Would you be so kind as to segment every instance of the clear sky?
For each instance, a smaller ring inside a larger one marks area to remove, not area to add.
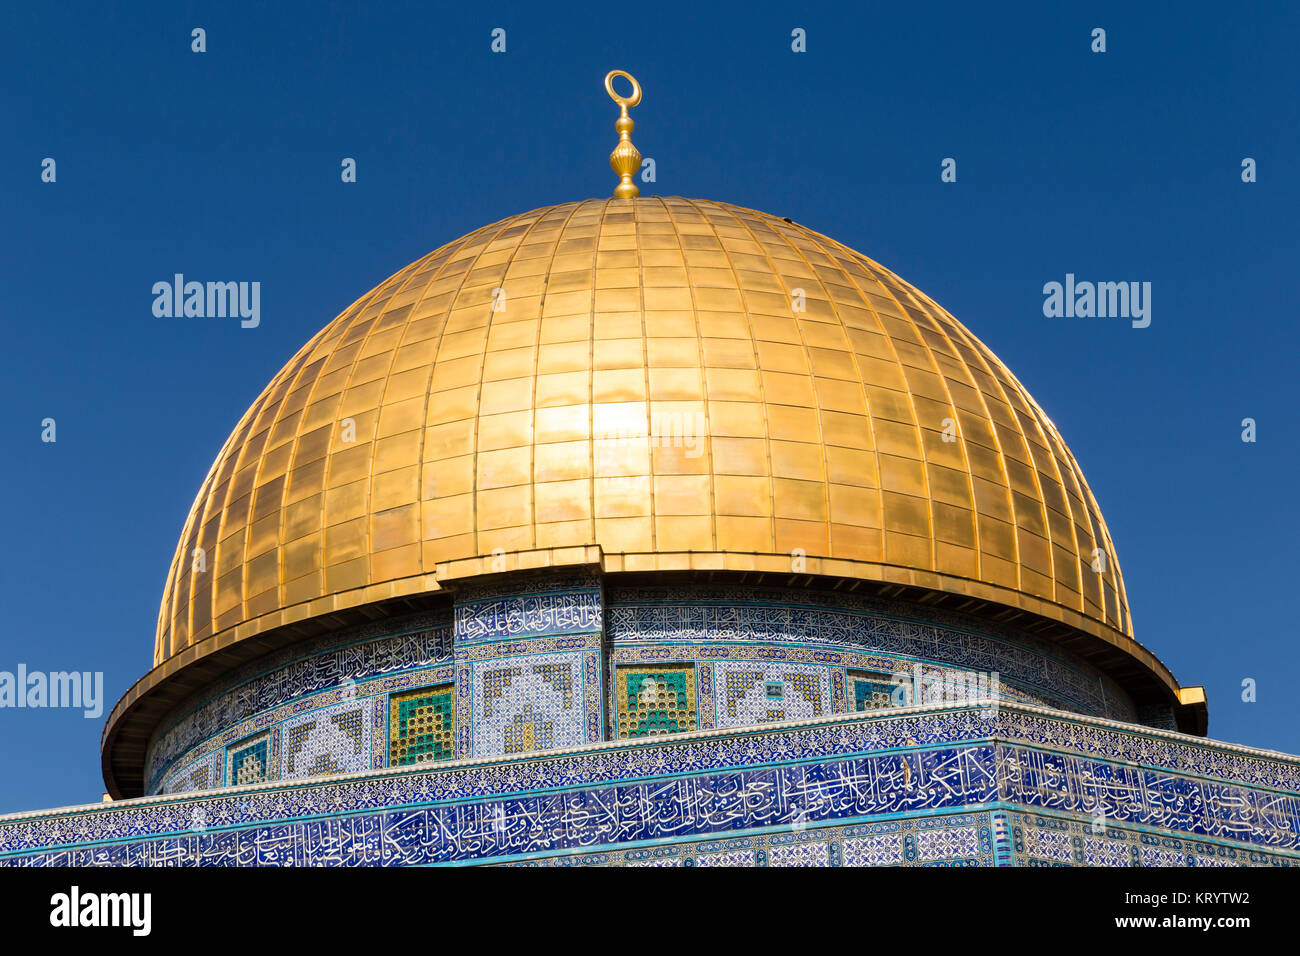
[[[6,4],[0,19],[0,313],[4,337],[1,401],[0,669],[103,671],[105,715],[93,720],[69,710],[0,710],[0,812],[99,800],[99,738],[109,708],[149,666],[163,580],[192,497],[238,417],[297,348],[352,301],[405,264],[485,223],[543,205],[610,194],[614,109],[601,87],[608,69],[631,71],[645,88],[633,141],[658,167],[643,193],[718,199],[792,218],[881,262],[946,306],[1006,362],[1055,421],[1082,465],[1116,540],[1138,637],[1185,683],[1207,686],[1211,737],[1300,754],[1295,592],[1300,588],[1296,298],[1300,4],[653,3],[568,8],[555,4]],[[154,318],[152,285],[179,272],[198,279],[260,281],[262,321]],[[1123,319],[1045,318],[1043,286],[1070,273],[1080,280],[1151,282],[1151,325],[1139,330]],[[340,182],[342,158],[357,159],[357,183]],[[941,183],[941,160],[956,159],[957,182]],[[191,53],[192,28],[206,29],[206,53]],[[42,419],[56,419],[56,443],[42,443]],[[506,53],[490,51],[495,27],[506,29]],[[1244,158],[1257,161],[1257,183],[1242,182]],[[1106,53],[1091,52],[1095,27],[1106,29]],[[806,53],[791,51],[793,29],[806,30]],[[1246,417],[1257,420],[1257,442],[1241,441]],[[55,159],[56,182],[41,182],[44,158]],[[1257,681],[1255,702],[1241,700],[1244,679]]]

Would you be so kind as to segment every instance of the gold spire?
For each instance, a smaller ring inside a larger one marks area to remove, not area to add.
[[[640,167],[642,156],[630,140],[630,134],[634,128],[634,123],[628,113],[629,108],[635,107],[641,102],[642,90],[636,79],[624,71],[617,70],[609,72],[605,79],[605,88],[608,94],[621,108],[621,114],[615,125],[620,135],[620,140],[610,156],[610,164],[613,170],[620,178],[620,183],[614,191],[613,198],[634,198],[639,196],[639,188],[632,182],[632,176]],[[632,94],[627,97],[621,96],[614,91],[613,82],[614,77],[622,77],[631,82]]]

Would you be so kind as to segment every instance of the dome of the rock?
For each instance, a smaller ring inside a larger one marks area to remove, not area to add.
[[[273,866],[1273,866],[1300,862],[1294,813],[1300,758],[1208,739],[1205,688],[1182,685],[1136,638],[1114,542],[1080,466],[1043,408],[969,328],[888,268],[790,219],[714,201],[639,196],[642,157],[630,138],[641,85],[618,70],[604,84],[618,108],[614,198],[544,207],[485,226],[406,266],[349,306],[291,357],[236,425],[201,484],[169,566],[153,646],[153,666],[111,709],[100,741],[106,804],[0,817],[0,865]]]
[[[1005,366],[969,330],[913,286],[868,258],[795,222],[723,203],[675,198],[590,200],[541,208],[484,227],[410,264],[355,302],[298,351],[251,406],[220,451],[185,522],[164,591],[150,673],[118,704],[105,735],[105,775],[139,780],[147,743],[164,711],[245,660],[312,635],[432,602],[458,581],[544,569],[590,566],[610,581],[660,576],[825,586],[972,614],[1040,636],[1086,659],[1140,704],[1165,703],[1188,718],[1174,677],[1135,640],[1114,544],[1080,468],[1050,419]]]

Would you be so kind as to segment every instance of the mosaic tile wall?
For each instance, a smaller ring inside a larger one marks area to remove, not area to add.
[[[1264,855],[1241,848],[1182,835],[1167,834],[1111,825],[1101,820],[1088,822],[1013,812],[1011,819],[1016,864],[1024,866],[1198,867],[1229,867],[1278,863]],[[1287,865],[1300,865],[1300,860],[1290,860]]]
[[[403,766],[454,759],[456,755],[455,714],[455,684],[447,684],[390,695],[388,712],[389,726],[389,753],[391,766]]]
[[[184,767],[172,773],[167,780],[167,793],[178,794],[203,791],[224,785],[226,753],[223,749],[189,763]]]
[[[603,603],[601,578],[593,574],[563,572],[509,576],[463,587],[457,594],[454,636],[458,678],[457,702],[458,750],[461,756],[498,756],[574,746],[603,739],[605,722],[602,681]]]
[[[615,662],[719,659],[817,664],[844,672],[849,669],[884,672],[908,671],[917,663],[999,674],[1002,698],[1132,722],[1138,718],[1127,694],[1083,660],[1044,640],[982,622],[976,631],[959,616],[903,602],[882,601],[842,592],[700,585],[627,587],[611,584],[606,590],[607,628]]]
[[[19,865],[404,865],[474,862],[581,862],[584,854],[610,854],[605,863],[713,857],[744,863],[751,849],[755,865],[914,863],[1153,865],[1176,858],[1197,865],[1300,865],[1300,759],[1163,731],[1005,703],[991,718],[988,709],[956,706],[853,713],[742,731],[719,730],[592,744],[558,754],[392,768],[316,782],[275,782],[197,796],[163,797],[0,817],[0,863]]]
[[[226,779],[229,786],[243,786],[265,782],[277,778],[278,774],[272,769],[273,743],[271,734],[261,734],[254,738],[240,742],[228,749]]]
[[[992,834],[994,816],[1006,816],[1002,810],[975,814],[955,814],[839,827],[795,828],[773,833],[621,850],[555,856],[503,864],[512,866],[745,867],[983,866],[996,866]]]
[[[566,654],[515,655],[494,661],[477,662],[472,666],[473,714],[472,755],[479,756],[513,754],[575,746],[586,742],[586,723],[583,656],[580,651]]]
[[[227,749],[256,734],[268,734],[268,750],[281,756],[265,768],[266,779],[292,779],[387,766],[393,757],[388,695],[455,683],[454,712],[440,733],[454,735],[454,756],[496,756],[667,732],[745,726],[849,712],[886,703],[890,674],[922,667],[986,668],[999,673],[1001,699],[1134,718],[1123,692],[1054,646],[1010,632],[982,633],[959,627],[960,619],[917,609],[839,593],[713,586],[612,588],[607,609],[603,582],[595,573],[549,572],[498,577],[460,587],[453,606],[438,614],[368,626],[292,648],[250,665],[167,717],[148,757],[150,792],[182,793],[234,784]],[[647,666],[690,683],[672,691],[672,707],[649,707]],[[627,666],[643,669],[632,694],[621,675]],[[422,751],[422,760],[448,758],[438,748]],[[1168,715],[1146,715],[1157,724]]]
[[[269,748],[284,758],[265,767],[263,779],[290,779],[383,767],[393,758],[388,695],[458,680],[462,688],[449,721],[455,745],[450,756],[436,748],[420,752],[420,761],[458,755],[488,756],[570,746],[603,739],[604,709],[601,663],[602,624],[601,581],[592,575],[551,574],[516,577],[492,586],[474,585],[463,588],[455,607],[440,615],[394,622],[385,629],[374,625],[290,649],[247,666],[200,699],[188,703],[169,716],[152,748],[148,764],[151,792],[177,793],[233,785],[228,749],[253,734],[266,734]],[[399,740],[397,760],[410,756],[410,746]],[[221,770],[210,770],[215,758]]]
[[[715,707],[715,727],[733,727],[787,720],[797,720],[823,716],[833,712],[831,697],[829,668],[823,667],[774,663],[726,662],[714,664],[714,678],[717,688]]]
[[[888,674],[864,671],[848,670],[846,678],[848,710],[854,712],[885,709],[896,706],[895,695],[896,685],[892,683]]]
[[[494,578],[489,581],[462,586],[458,591],[454,616],[456,641],[459,645],[558,634],[599,633],[603,632],[603,603],[601,579],[595,574],[561,572],[515,575]]]
[[[389,696],[450,683],[454,678],[454,664],[447,663],[429,667],[417,667],[391,674],[343,684],[287,702],[246,719],[206,739],[161,770],[154,791],[171,794],[238,785],[231,769],[231,756],[255,735],[267,740],[267,762],[264,780],[285,780],[352,772],[389,766]]]
[[[282,779],[293,779],[355,772],[372,768],[373,703],[368,699],[361,698],[318,709],[304,716],[285,722],[281,731],[283,744]]]
[[[371,624],[296,645],[250,663],[168,714],[150,747],[146,765],[146,788],[150,793],[206,789],[193,783],[193,775],[216,753],[254,733],[264,731],[302,713],[339,702],[433,682],[449,671],[453,657],[451,608],[439,613]],[[221,776],[210,778],[206,786],[222,786]]]
[[[617,668],[615,682],[618,699],[616,736],[620,739],[638,738],[698,730],[698,693],[694,664],[660,666],[626,666]]]
[[[619,866],[636,867],[685,866],[741,867],[805,866],[820,867],[924,866],[1223,867],[1271,865],[1300,865],[1300,860],[1282,860],[1241,848],[1191,838],[998,811],[903,819],[852,826],[808,829],[736,838],[671,844],[636,849],[562,855],[501,864],[511,866]],[[1014,846],[1000,847],[996,836],[1009,828],[1015,833]]]

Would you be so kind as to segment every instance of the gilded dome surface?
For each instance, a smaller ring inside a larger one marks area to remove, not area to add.
[[[303,347],[251,406],[218,455],[186,521],[163,595],[154,663],[189,658],[292,622],[400,595],[435,591],[448,579],[498,570],[565,564],[596,553],[607,571],[706,569],[790,571],[895,583],[980,598],[1070,625],[1134,652],[1126,596],[1110,535],[1080,469],[1052,423],[1005,366],[959,322],[910,284],[845,246],[787,220],[722,203],[672,198],[589,200],[538,209],[486,226],[415,261],[354,303]]]

